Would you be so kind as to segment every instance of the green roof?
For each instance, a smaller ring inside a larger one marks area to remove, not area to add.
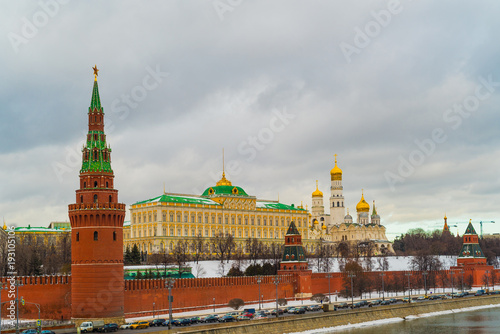
[[[299,231],[297,230],[296,226],[293,221],[290,224],[286,233],[286,235],[300,235]]]
[[[190,196],[164,194],[154,198],[134,203],[134,205],[143,204],[153,203],[157,202],[164,203],[180,203],[193,204],[214,205],[219,206],[220,204],[212,200],[205,198]]]
[[[306,211],[305,209],[296,207],[293,205],[287,205],[282,203],[276,202],[270,202],[258,201],[257,200],[256,205],[257,208],[272,209],[287,210],[291,210]]]
[[[305,253],[302,245],[285,245],[282,260],[282,262],[307,262],[305,255]]]
[[[469,223],[466,230],[464,234],[468,234],[477,235],[477,234],[472,224],[469,221]]]
[[[479,245],[480,244],[463,244],[462,248],[459,254],[459,258],[485,258],[485,257]]]
[[[215,186],[207,188],[203,193],[202,196],[207,197],[216,197],[219,195],[232,196],[236,196],[240,197],[242,196],[246,197],[250,197],[249,196],[242,188],[237,186],[222,185],[220,186]]]
[[[70,232],[71,230],[70,228],[64,229],[57,228],[37,227],[31,227],[29,224],[28,227],[16,227],[14,231],[20,233],[30,232],[33,233],[41,233],[60,232]]]
[[[98,88],[98,84],[96,79],[94,82],[91,101],[90,107],[90,111],[92,111],[95,109],[96,109],[101,112],[102,112],[102,110],[99,93]]]

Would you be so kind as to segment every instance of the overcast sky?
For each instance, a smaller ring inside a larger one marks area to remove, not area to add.
[[[2,65],[0,143],[0,213],[8,224],[46,226],[52,221],[68,221],[67,204],[74,203],[94,76],[91,67],[97,64],[100,95],[105,114],[107,140],[112,149],[112,164],[120,201],[129,205],[161,194],[165,183],[166,192],[200,194],[221,177],[223,147],[225,152],[227,178],[257,198],[272,199],[311,206],[311,196],[317,179],[328,207],[330,175],[336,153],[342,174],[346,205],[352,214],[363,190],[369,205],[375,200],[389,239],[415,226],[428,229],[441,228],[445,212],[451,225],[458,223],[460,235],[465,229],[465,222],[494,221],[499,223],[483,225],[485,232],[500,232],[499,178],[500,60],[500,3],[496,1],[255,1],[245,0],[189,1],[71,1],[43,0],[38,2],[1,1],[0,61]]]

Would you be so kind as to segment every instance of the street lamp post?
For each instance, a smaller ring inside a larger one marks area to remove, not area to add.
[[[259,292],[259,296],[258,294],[259,302],[259,310],[261,310],[261,290],[260,288],[261,278],[262,277],[258,276],[257,281],[259,289],[258,288]]]
[[[353,310],[353,277],[357,277],[356,276],[355,274],[349,274],[348,277],[350,277],[351,283],[351,307]]]
[[[41,333],[41,311],[40,304],[35,303],[31,302],[24,302],[27,304],[32,304],[36,306],[38,310],[38,322],[37,320],[38,333]]]
[[[276,286],[276,316],[278,319],[279,315],[278,300],[278,286],[280,282],[278,275],[277,274],[273,282]]]
[[[486,290],[489,290],[489,271],[487,271],[489,270],[485,271],[486,275]]]
[[[213,311],[215,314],[215,305],[216,307],[215,302],[215,297],[213,297]]]
[[[170,330],[172,327],[172,319],[173,321],[172,312],[172,304],[173,300],[172,293],[172,289],[175,283],[175,279],[171,278],[165,280],[165,287],[168,288],[169,294],[168,298],[169,304],[169,316],[168,329]]]
[[[326,276],[328,279],[328,300],[330,305],[331,301],[331,291],[330,286],[331,288],[330,280],[332,276],[329,272]]]
[[[19,286],[23,286],[23,285],[20,280],[15,280],[15,284],[14,285],[16,288],[16,300],[15,298],[16,305],[16,334],[19,334],[19,294],[18,290]]]
[[[382,279],[382,299],[385,300],[385,295],[384,276],[386,275],[383,270],[382,273],[380,275]]]
[[[155,316],[155,302],[153,302],[153,320]]]
[[[413,274],[409,273],[407,273],[404,275],[408,277],[408,292],[409,292],[408,296],[409,300],[408,298],[408,303],[411,303],[411,292],[410,277]]]
[[[422,274],[424,278],[424,291],[426,297],[427,295],[426,279],[428,274],[428,273],[429,272],[425,271],[423,272],[422,273]]]

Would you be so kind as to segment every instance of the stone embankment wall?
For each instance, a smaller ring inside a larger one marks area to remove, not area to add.
[[[180,333],[187,334],[247,334],[251,333],[260,334],[279,334],[297,332],[314,329],[344,325],[397,317],[401,318],[414,315],[485,305],[496,304],[500,304],[500,295],[493,295],[495,296],[471,297],[453,300],[433,301],[402,305],[384,306],[367,309],[361,309],[350,311],[342,311],[314,314],[306,314],[301,316],[289,317],[282,317],[278,319],[267,319],[256,321],[250,321],[243,324],[238,323],[230,324],[219,324],[212,327],[204,326],[198,329],[190,328],[175,329],[158,332],[155,333],[162,334]]]

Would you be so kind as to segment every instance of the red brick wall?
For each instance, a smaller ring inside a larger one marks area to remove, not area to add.
[[[40,277],[18,277],[24,285],[18,288],[20,297],[22,296],[27,303],[23,307],[19,301],[20,310],[19,319],[34,319],[38,318],[38,310],[36,306],[28,303],[37,303],[41,305],[41,317],[44,319],[71,319],[71,276],[42,276]],[[1,290],[1,302],[14,300],[16,296],[9,296],[11,290]],[[6,318],[9,314],[7,307],[11,304],[7,303],[2,306],[2,318]],[[10,288],[10,284],[7,278],[5,277],[0,280]]]

